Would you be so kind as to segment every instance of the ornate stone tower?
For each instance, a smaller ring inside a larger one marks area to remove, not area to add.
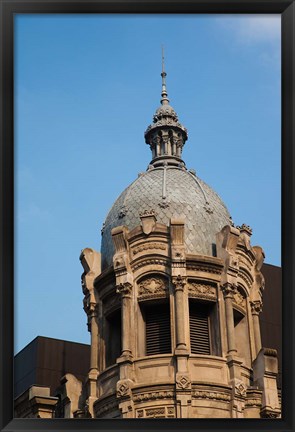
[[[85,310],[91,335],[91,358],[89,376],[79,403],[84,400],[84,408],[76,411],[73,416],[85,416],[85,407],[92,418],[199,418],[280,417],[280,407],[276,382],[277,366],[276,351],[261,347],[259,316],[261,310],[264,279],[260,271],[264,257],[262,248],[250,244],[251,230],[247,225],[234,226],[226,207],[217,194],[192,171],[187,169],[182,158],[182,149],[187,139],[187,131],[179,121],[176,113],[169,103],[166,87],[166,72],[162,66],[162,101],[145,133],[145,140],[152,150],[152,159],[147,170],[122,192],[107,215],[102,232],[101,254],[91,249],[84,249],[80,257],[84,270],[82,277]]]

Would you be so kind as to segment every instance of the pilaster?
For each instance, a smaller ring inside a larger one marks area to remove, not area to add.
[[[280,406],[278,397],[278,393],[276,380],[278,372],[278,365],[277,354],[276,350],[267,348],[262,348],[258,354],[257,358],[253,363],[253,376],[254,382],[262,392],[262,400],[261,417],[266,418],[275,418],[280,417]]]

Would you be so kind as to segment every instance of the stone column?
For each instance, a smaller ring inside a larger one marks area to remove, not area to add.
[[[186,284],[186,277],[184,277],[179,275],[172,278],[172,282],[175,288],[175,313],[176,335],[176,350],[186,350],[187,348],[185,340],[184,316],[184,288]]]
[[[227,337],[228,347],[228,353],[229,355],[236,354],[237,350],[235,344],[234,325],[234,321],[232,301],[235,288],[232,284],[226,284],[222,286],[222,290],[224,295],[225,306],[226,322]]]
[[[259,299],[255,301],[251,302],[251,311],[253,319],[254,333],[255,346],[256,350],[256,355],[258,355],[259,351],[260,351],[262,346],[261,341],[260,327],[259,318],[259,314],[262,310],[262,303]]]
[[[176,146],[175,139],[173,136],[172,147],[172,155],[175,156],[176,154]]]
[[[121,294],[122,298],[122,307],[121,311],[122,323],[122,350],[121,357],[132,357],[131,338],[131,328],[132,310],[132,283],[127,282],[117,285],[117,292]]]
[[[99,346],[97,315],[97,309],[98,305],[95,303],[90,303],[89,310],[90,325],[91,333],[91,351],[90,366],[90,370],[94,369],[98,371],[98,344]]]
[[[177,144],[176,153],[177,153],[177,157],[181,157],[181,146],[178,142]]]
[[[160,149],[161,145],[160,138],[157,139],[156,150],[156,155],[157,157],[160,156],[161,152]]]

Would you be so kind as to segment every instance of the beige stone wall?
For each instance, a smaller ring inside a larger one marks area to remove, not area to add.
[[[185,253],[184,240],[185,221],[171,218],[170,226],[159,224],[153,212],[144,212],[141,217],[141,225],[129,232],[126,227],[115,227],[112,232],[115,248],[113,266],[101,273],[98,256],[85,266],[88,250],[84,254],[84,308],[87,314],[92,335],[92,350],[87,402],[92,416],[102,418],[174,418],[240,418],[279,417],[278,396],[275,381],[276,371],[275,352],[261,351],[259,315],[262,305],[262,293],[264,289],[264,280],[260,271],[263,260],[262,248],[250,246],[251,229],[245,225],[241,227],[226,226],[217,236],[217,257]],[[153,309],[157,305],[169,304],[170,318],[171,351],[164,354],[146,355],[146,308]],[[198,323],[195,332],[201,331],[200,338],[208,341],[210,352],[206,354],[196,354],[192,352],[190,329],[190,304],[208,305],[208,326],[198,331]],[[121,323],[116,326],[121,338],[121,351],[113,366],[106,367],[106,359],[111,346],[118,345],[117,334],[110,340],[110,321],[117,311],[121,316]],[[203,336],[207,327],[209,335]],[[88,277],[88,271],[95,277]]]

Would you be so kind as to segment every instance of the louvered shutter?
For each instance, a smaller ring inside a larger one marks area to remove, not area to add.
[[[146,333],[146,355],[162,354],[167,353],[171,353],[171,343],[170,320],[170,316],[169,305],[165,304],[157,305],[150,306],[145,309]]]
[[[191,354],[210,354],[210,342],[209,325],[208,308],[204,305],[192,302],[190,304],[190,320],[189,318],[190,326],[190,334]]]

